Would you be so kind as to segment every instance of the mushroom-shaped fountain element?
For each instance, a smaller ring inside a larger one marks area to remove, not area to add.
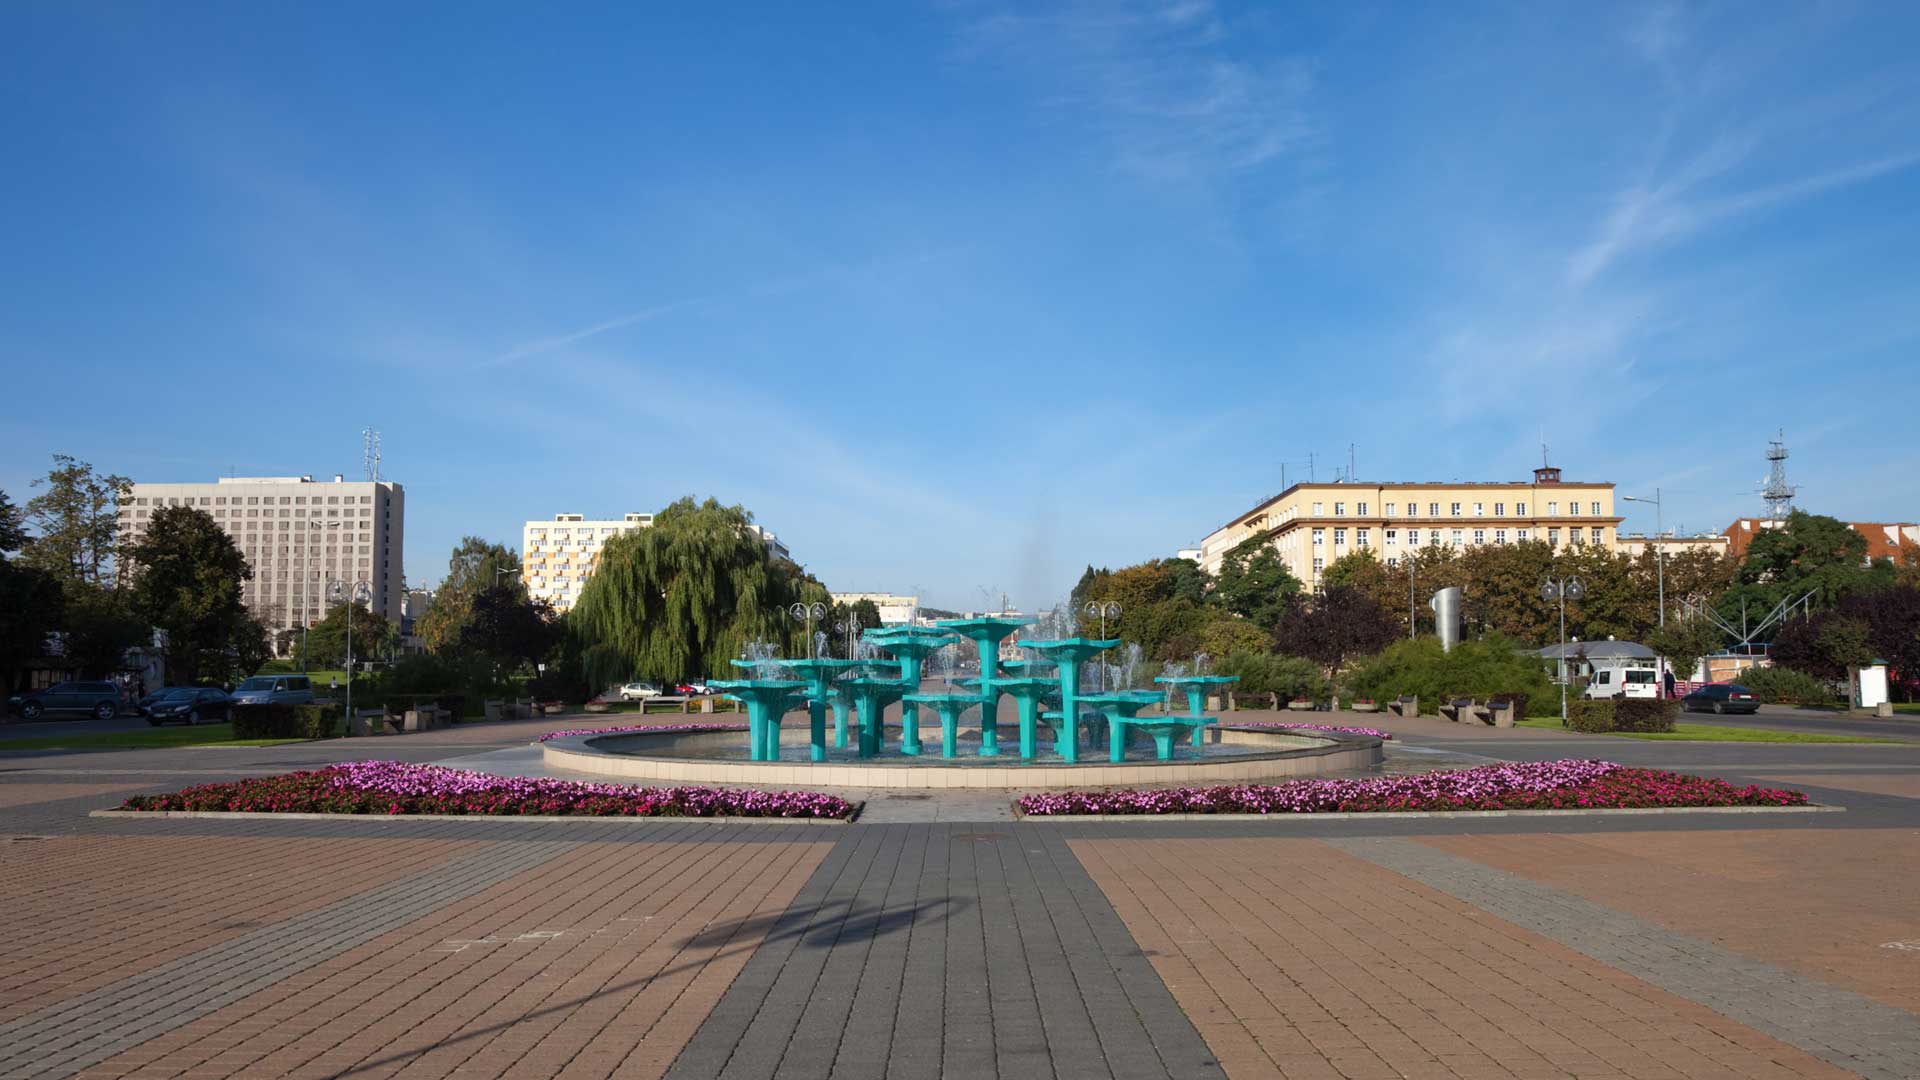
[[[981,707],[981,756],[998,756],[997,735],[997,707],[999,695],[996,685],[999,642],[1022,627],[1030,624],[1035,620],[1002,616],[985,616],[972,618],[941,620],[935,623],[936,627],[953,631],[974,642],[978,652],[980,677],[979,700]]]
[[[902,680],[907,686],[905,693],[918,693],[923,661],[932,652],[954,642],[954,637],[950,631],[914,626],[901,626],[892,628],[875,628],[865,631],[862,636],[876,647],[893,654],[902,666]],[[918,755],[920,748],[917,704],[909,702],[903,705],[901,753],[909,755]]]
[[[903,697],[903,702],[932,705],[940,719],[942,734],[942,758],[953,758],[957,756],[957,738],[959,718],[967,709],[984,704],[982,699],[969,694],[910,694]],[[987,752],[984,748],[980,751],[984,756]]]
[[[1078,684],[1081,665],[1088,658],[1120,644],[1118,639],[1091,639],[1075,637],[1055,640],[1021,640],[1020,646],[1058,664],[1062,708],[1059,713],[1043,713],[1040,719],[1056,725],[1056,745],[1062,757],[1069,762],[1076,762],[1079,739]]]
[[[1174,676],[1156,676],[1154,682],[1168,684],[1170,688],[1184,691],[1188,700],[1190,717],[1200,717],[1203,713],[1205,697],[1209,688],[1239,681],[1239,676],[1201,675],[1178,675]],[[1197,747],[1202,745],[1203,728],[1195,725],[1192,730],[1192,746]]]
[[[1141,730],[1155,738],[1161,761],[1171,758],[1171,732],[1184,730],[1193,724],[1193,718],[1183,718],[1180,723],[1158,724],[1137,719],[1137,715],[1142,709],[1163,699],[1161,692],[1146,690],[1134,691],[1120,691],[1083,697],[1081,702],[1099,710],[1106,718],[1109,743],[1109,760],[1116,763],[1124,760],[1129,729]]]
[[[885,707],[917,687],[907,681],[861,676],[842,680],[835,685],[845,688],[855,706],[859,730],[858,757],[865,758],[876,756],[883,749],[884,735],[883,720]]]
[[[1036,754],[1036,727],[1041,705],[1048,697],[1059,695],[1060,683],[1058,677],[1052,673],[1053,664],[1045,664],[1046,675],[1008,675],[1004,670],[1014,665],[1008,664],[1003,666],[1003,674],[993,680],[993,688],[996,693],[1005,693],[1014,699],[1017,709],[1020,757],[1031,760]],[[961,679],[958,685],[971,688],[979,682],[975,679]],[[1029,665],[1020,664],[1023,669]]]
[[[749,720],[750,758],[755,761],[776,761],[779,756],[779,727],[782,716],[803,697],[806,686],[805,682],[790,680],[748,679],[715,681],[709,684],[746,705]]]
[[[797,676],[804,681],[810,721],[810,756],[814,763],[827,761],[825,721],[827,708],[833,697],[832,685],[838,676],[848,671],[867,667],[871,661],[817,658],[767,661]],[[844,712],[838,718],[837,746],[846,746]],[[734,660],[735,666],[752,667],[758,662]]]
[[[844,669],[841,677],[827,683],[827,704],[831,707],[834,719],[834,748],[845,750],[848,746],[848,721],[855,716],[856,706],[854,694],[847,684],[847,677],[869,674],[883,678],[897,674],[901,666],[899,661],[872,659],[833,662]]]

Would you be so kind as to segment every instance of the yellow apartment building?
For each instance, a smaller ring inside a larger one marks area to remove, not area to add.
[[[1201,542],[1198,562],[1210,573],[1217,573],[1227,553],[1250,538],[1266,536],[1294,575],[1311,587],[1336,559],[1367,549],[1389,566],[1397,566],[1402,555],[1423,546],[1453,547],[1543,541],[1558,547],[1593,544],[1614,551],[1621,517],[1615,514],[1614,484],[1562,481],[1559,468],[1535,468],[1533,481],[1358,483],[1297,483],[1216,529]]]

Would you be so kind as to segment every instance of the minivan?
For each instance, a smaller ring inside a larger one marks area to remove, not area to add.
[[[1657,670],[1652,667],[1622,667],[1618,668],[1600,668],[1595,671],[1584,692],[1584,697],[1591,699],[1638,698],[1654,699],[1658,697],[1660,683]]]
[[[233,691],[232,705],[287,704],[291,705],[312,704],[315,700],[309,677],[304,675],[258,675],[245,680]]]

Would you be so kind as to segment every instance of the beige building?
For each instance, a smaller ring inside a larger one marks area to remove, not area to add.
[[[1300,483],[1250,509],[1207,536],[1201,543],[1199,560],[1208,573],[1217,573],[1228,551],[1252,537],[1267,537],[1296,577],[1312,586],[1326,567],[1345,555],[1366,549],[1389,565],[1397,565],[1402,554],[1422,546],[1465,546],[1542,541],[1557,547],[1592,544],[1614,550],[1619,517],[1614,514],[1614,484],[1563,482],[1558,468],[1539,468],[1532,482]]]
[[[830,592],[830,600],[837,605],[852,605],[864,599],[873,602],[878,610],[882,625],[889,627],[908,624],[919,604],[919,596],[894,594],[882,592]]]
[[[401,618],[403,591],[404,492],[400,484],[386,481],[347,481],[337,474],[330,483],[307,477],[224,477],[212,483],[136,483],[117,509],[120,543],[138,542],[154,512],[164,506],[191,506],[212,516],[245,555],[255,574],[243,592],[248,609],[270,630],[297,628],[325,617],[332,584],[351,590],[356,582],[368,583],[371,611],[392,620]]]
[[[1617,538],[1617,550],[1631,557],[1637,558],[1648,550],[1657,549],[1663,550],[1666,556],[1671,557],[1690,551],[1705,551],[1715,555],[1725,555],[1730,549],[1730,538],[1723,534],[1702,533],[1688,536],[1669,535],[1657,538],[1644,534],[1620,534]]]
[[[567,611],[576,603],[597,562],[600,551],[608,539],[623,532],[652,526],[654,514],[628,513],[620,519],[585,519],[583,515],[562,513],[550,520],[528,521],[524,523],[522,551],[524,581],[531,598],[547,600],[558,612]],[[748,525],[748,530],[767,544],[770,554],[788,560],[791,555],[775,534],[757,525]]]

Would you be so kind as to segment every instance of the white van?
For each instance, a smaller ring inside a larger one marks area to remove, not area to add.
[[[1584,697],[1590,699],[1639,698],[1654,699],[1659,696],[1660,681],[1657,669],[1651,666],[1643,667],[1596,668],[1584,692]]]

